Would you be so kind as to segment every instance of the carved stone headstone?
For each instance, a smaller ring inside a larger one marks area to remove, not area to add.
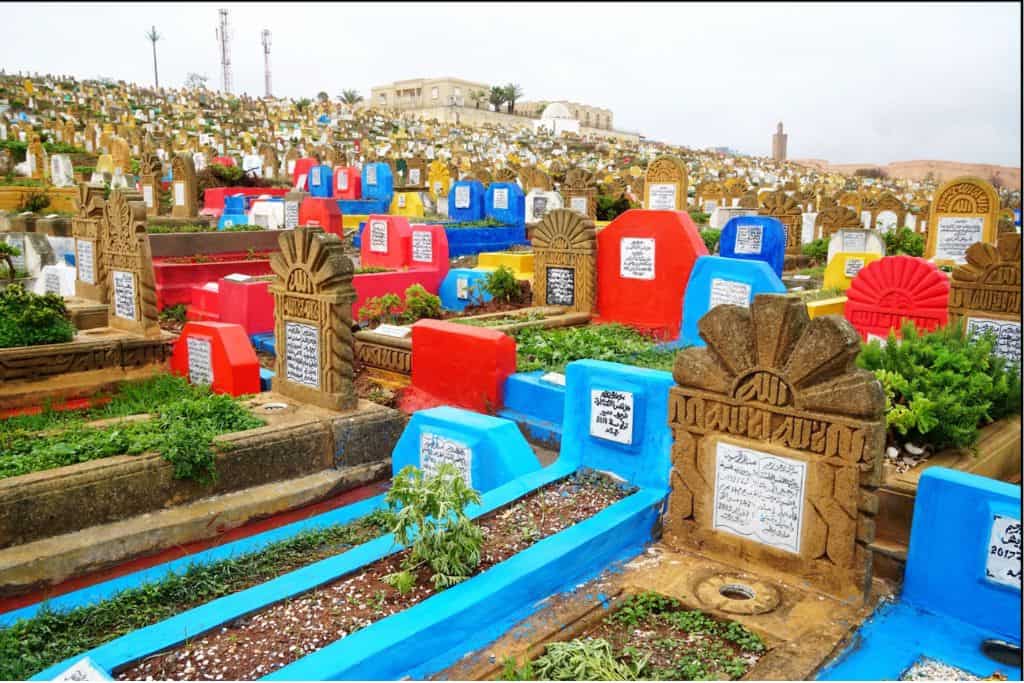
[[[187,218],[196,216],[198,212],[198,187],[194,160],[190,154],[184,153],[179,153],[174,156],[171,163],[172,179],[171,187],[172,193],[171,203],[172,207],[171,216]]]
[[[837,231],[845,229],[863,229],[860,217],[852,210],[847,207],[838,205],[820,210],[815,217],[814,228],[814,239],[828,238]]]
[[[850,324],[837,315],[810,319],[801,300],[783,295],[757,295],[750,309],[728,304],[714,308],[699,321],[699,330],[708,347],[684,349],[677,357],[673,374],[678,385],[669,392],[669,424],[673,434],[671,488],[663,535],[669,546],[695,551],[726,563],[759,566],[796,577],[822,591],[844,599],[862,597],[870,587],[871,554],[865,545],[872,542],[885,436],[884,395],[878,380],[869,372],[854,368],[861,340]]]
[[[676,157],[668,156],[660,156],[653,160],[648,166],[643,184],[643,205],[645,209],[686,211],[688,184],[686,165]]]
[[[583,169],[571,169],[566,173],[565,181],[560,189],[563,197],[564,206],[581,214],[591,220],[596,220],[596,203],[597,191],[596,184],[593,174]]]
[[[151,152],[145,152],[140,159],[140,177],[139,181],[147,211],[147,215],[154,216],[159,215],[160,203],[160,196],[162,169],[162,163],[159,157]]]
[[[106,283],[106,264],[103,250],[107,242],[105,232],[103,186],[82,183],[78,187],[78,195],[76,199],[76,213],[72,218],[72,233],[74,240],[76,271],[75,296],[103,303],[108,303]]]
[[[593,311],[596,295],[596,232],[592,221],[571,210],[557,209],[548,213],[534,230],[532,237],[534,253],[534,271],[533,304],[537,306],[554,305],[568,306],[572,311],[589,313]]]
[[[1013,362],[1019,362],[1021,358],[1021,234],[1005,233],[999,236],[997,247],[981,241],[976,243],[966,251],[966,263],[953,270],[949,300],[950,324],[960,319],[969,338],[991,330],[996,336],[997,343],[995,351]]]
[[[996,191],[990,184],[980,178],[960,177],[944,183],[936,190],[930,212],[925,252],[925,257],[931,259],[940,264],[961,264],[965,262],[967,249],[976,242],[981,241],[994,244],[997,236],[999,203]]]
[[[357,399],[354,387],[354,345],[351,308],[356,296],[352,283],[353,263],[344,253],[344,245],[337,235],[326,233],[320,228],[308,227],[282,233],[279,237],[280,252],[272,254],[271,267],[277,279],[268,287],[275,300],[275,340],[277,352],[273,390],[301,401],[332,410],[348,410],[356,407]]]
[[[758,210],[760,215],[767,215],[777,218],[783,225],[786,231],[786,254],[800,254],[802,242],[801,236],[802,226],[802,206],[797,200],[786,194],[784,190],[777,190],[766,194],[761,200],[761,205]],[[860,225],[858,220],[857,228]]]
[[[109,326],[148,337],[158,337],[161,333],[158,321],[157,301],[152,258],[146,224],[145,205],[137,194],[115,189],[103,208],[102,251],[107,270],[106,277],[107,297],[110,307]]]

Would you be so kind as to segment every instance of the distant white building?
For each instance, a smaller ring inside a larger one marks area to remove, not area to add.
[[[579,134],[580,128],[580,123],[577,119],[572,117],[566,106],[560,103],[556,102],[546,106],[541,115],[540,119],[534,122],[534,128],[536,132],[543,128],[555,135],[560,135],[566,132],[570,132],[575,134]]]

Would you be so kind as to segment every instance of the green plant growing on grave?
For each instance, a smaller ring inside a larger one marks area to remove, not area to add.
[[[707,224],[711,215],[699,209],[689,209],[688,212],[691,218],[698,226]]]
[[[886,421],[891,442],[907,441],[936,450],[947,448],[973,448],[977,442],[980,428],[1005,416],[1021,413],[1021,380],[1019,366],[993,354],[995,339],[990,334],[971,340],[965,339],[961,323],[922,334],[909,322],[903,326],[901,341],[892,333],[884,346],[877,340],[864,344],[857,361],[858,365],[873,372],[882,384],[886,395]]]
[[[21,250],[5,242],[0,242],[0,256],[6,268],[7,277],[10,282],[16,279],[17,275],[14,263],[14,258],[21,255]]]
[[[0,348],[5,348],[69,342],[74,338],[75,330],[61,296],[53,293],[40,295],[27,291],[19,284],[10,283],[0,293]]]
[[[379,297],[368,297],[360,308],[358,315],[359,319],[373,325],[378,325],[382,323],[397,323],[404,307],[401,300],[395,293],[388,293]]]
[[[185,304],[180,303],[164,307],[160,314],[160,320],[184,324],[186,321],[186,315],[187,309]]]
[[[440,319],[442,311],[440,297],[430,293],[421,285],[417,283],[410,286],[405,292],[405,305],[404,318],[406,322],[414,322],[423,318]]]
[[[540,370],[563,372],[569,362],[586,358],[624,363],[637,366],[671,371],[677,350],[663,350],[655,348],[655,342],[632,328],[618,324],[608,324],[547,329],[527,328],[516,331],[513,335],[517,344],[517,370],[521,372]]]
[[[647,663],[646,657],[634,662],[624,662],[617,659],[610,642],[600,638],[583,638],[566,642],[552,643],[548,645],[544,654],[533,661],[530,672],[535,680],[570,681],[593,680],[597,681],[636,680],[641,678]]]
[[[40,212],[50,205],[50,199],[45,191],[33,189],[24,195],[22,202],[16,209],[17,213],[28,211],[36,213]]]
[[[717,251],[721,235],[721,230],[710,228],[699,229],[701,238],[704,242],[709,254],[713,254]]]
[[[609,221],[613,220],[619,215],[633,207],[628,198],[624,196],[616,198],[609,195],[598,195],[596,199],[596,219],[600,221]]]
[[[915,232],[911,228],[904,226],[890,231],[884,234],[884,238],[887,255],[905,254],[911,256],[919,257],[923,256],[925,245],[924,236]]]
[[[522,291],[513,270],[507,266],[501,265],[484,278],[481,286],[484,291],[491,295],[492,299],[499,302],[510,303],[518,300]]]
[[[828,254],[828,238],[819,238],[802,245],[801,249],[804,256],[808,257],[812,263],[817,264],[826,263]]]
[[[411,549],[402,564],[402,570],[386,576],[383,580],[401,593],[406,593],[415,586],[417,569],[426,566],[432,571],[431,580],[436,590],[443,590],[468,578],[479,565],[484,538],[481,528],[468,517],[465,510],[468,505],[481,503],[480,495],[466,483],[459,471],[450,463],[441,463],[434,474],[429,475],[412,465],[405,466],[394,479],[385,499],[395,520],[391,530],[397,542]]]

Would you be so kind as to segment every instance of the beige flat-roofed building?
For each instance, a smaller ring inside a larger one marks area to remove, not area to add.
[[[479,90],[482,94],[481,107],[486,107],[490,86],[483,83],[448,77],[441,78],[409,79],[371,88],[370,106],[374,107],[398,109],[419,109],[443,106],[476,107],[475,103],[470,94]]]

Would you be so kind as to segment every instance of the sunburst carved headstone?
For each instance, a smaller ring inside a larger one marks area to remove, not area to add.
[[[583,169],[574,168],[566,172],[565,181],[560,189],[565,203],[568,208],[579,213],[590,220],[596,220],[596,202],[597,190],[594,174]]]
[[[786,231],[786,254],[801,254],[802,208],[799,202],[783,190],[779,189],[768,193],[759,198],[761,205],[758,210],[760,215],[767,215],[777,218],[783,225]]]
[[[873,374],[854,368],[861,340],[849,323],[835,315],[808,320],[806,308],[797,298],[780,295],[757,295],[750,309],[731,305],[716,306],[697,325],[707,347],[685,349],[677,356],[673,374],[677,384],[669,393],[669,424],[673,433],[671,489],[663,534],[668,545],[697,552],[745,569],[759,566],[791,575],[825,592],[848,600],[864,594],[870,584],[870,552],[865,544],[872,542],[877,501],[873,491],[880,484],[882,454],[885,441],[884,394]]]
[[[944,183],[936,190],[930,209],[925,252],[925,257],[933,260],[940,265],[965,263],[967,249],[976,242],[981,241],[992,244],[996,242],[999,202],[998,196],[991,184],[979,178],[971,177],[959,177]]]
[[[146,229],[146,206],[136,193],[120,190],[113,190],[103,208],[101,246],[102,258],[106,270],[105,280],[110,311],[109,322],[110,327],[151,337],[160,336],[155,281],[149,239]]]
[[[997,341],[996,352],[1012,361],[1019,362],[1021,357],[1021,234],[1006,233],[999,236],[997,246],[979,241],[966,251],[966,264],[953,269],[949,302],[950,323],[962,321],[966,333],[970,338],[988,330],[995,334]]]
[[[356,296],[352,283],[353,263],[344,253],[344,245],[336,235],[327,233],[320,228],[309,227],[283,232],[279,237],[280,252],[271,255],[271,267],[276,277],[269,289],[275,300],[275,346],[277,350],[273,390],[301,401],[332,410],[348,410],[356,407],[353,364],[354,350],[351,309]]]
[[[593,222],[577,212],[567,209],[557,209],[548,213],[535,229],[532,238],[534,253],[534,273],[533,302],[535,306],[554,305],[566,305],[573,311],[590,313],[593,309],[596,295],[596,234]]]
[[[844,316],[868,342],[874,337],[887,339],[891,330],[899,336],[904,322],[911,321],[919,331],[930,331],[947,324],[948,316],[949,279],[932,263],[921,258],[902,255],[885,257],[867,264],[856,273],[846,293],[847,300],[844,306]]]
[[[648,165],[643,185],[644,208],[658,210],[673,210],[682,211],[686,210],[688,177],[685,164],[678,158],[671,156],[658,156]]]

